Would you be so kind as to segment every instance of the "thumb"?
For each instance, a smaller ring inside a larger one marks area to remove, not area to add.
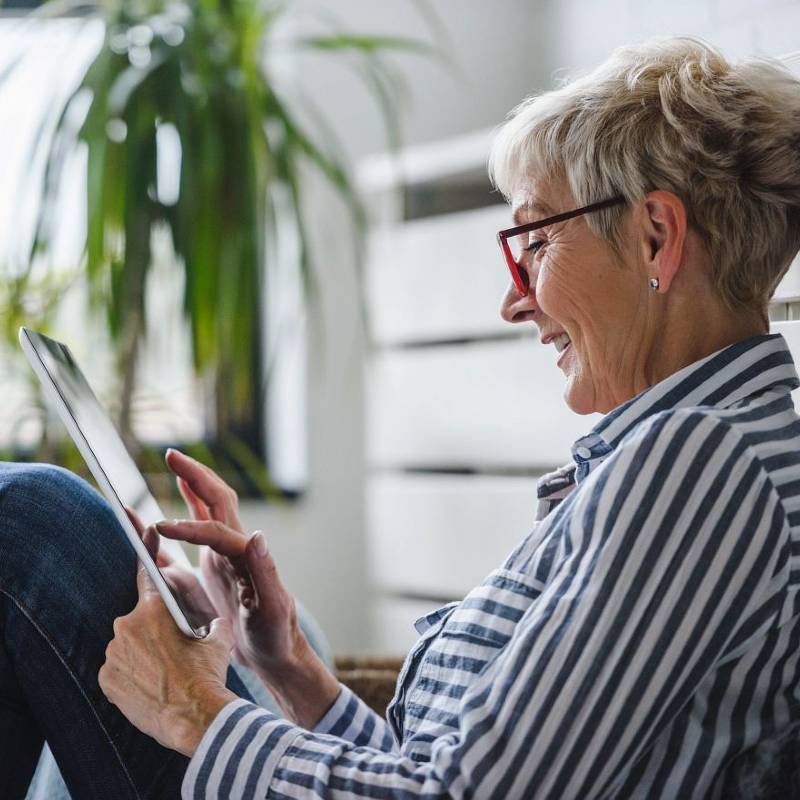
[[[141,600],[146,596],[153,594],[158,594],[158,591],[150,578],[144,565],[141,561],[137,561],[137,574],[136,578],[139,597]]]
[[[158,563],[160,541],[160,537],[156,525],[150,525],[143,529],[141,533],[141,538],[154,562]]]
[[[230,622],[226,619],[222,618],[215,618],[211,623],[209,632],[205,638],[210,644],[216,644],[228,654],[233,650],[235,641],[233,629]]]
[[[249,539],[246,546],[246,558],[249,575],[259,601],[263,603],[279,589],[283,588],[278,574],[276,565],[268,548],[263,532],[257,530]]]

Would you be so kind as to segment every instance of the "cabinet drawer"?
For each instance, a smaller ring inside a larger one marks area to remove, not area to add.
[[[495,238],[498,229],[511,225],[509,207],[502,205],[415,221],[374,232],[370,238],[366,285],[371,332],[376,342],[380,344],[464,338],[508,332],[510,325],[501,320],[499,314],[500,301],[510,279]]]
[[[367,486],[368,576],[373,586],[385,592],[426,596],[446,600],[460,599],[490,572],[501,565],[507,555],[532,528],[536,506],[536,477],[523,477],[428,475],[385,475],[372,477]]]
[[[537,339],[527,338],[383,352],[370,359],[367,381],[367,436],[368,458],[373,465],[396,466],[501,468],[506,467],[553,468],[569,461],[572,442],[590,430],[599,415],[579,416],[568,409],[563,399],[564,377],[555,364],[557,356],[554,346],[542,346]]]
[[[372,605],[370,641],[370,651],[377,655],[405,657],[419,636],[414,627],[414,622],[419,618],[436,609],[440,603],[389,597],[380,597]]]

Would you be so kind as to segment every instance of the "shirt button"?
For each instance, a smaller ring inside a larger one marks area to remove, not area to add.
[[[592,453],[590,449],[586,447],[581,446],[576,449],[576,454],[579,458],[586,459],[591,459]]]

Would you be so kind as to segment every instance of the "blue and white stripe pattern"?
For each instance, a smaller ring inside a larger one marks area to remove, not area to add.
[[[730,797],[737,768],[758,743],[777,739],[798,719],[800,664],[800,424],[789,393],[800,385],[789,350],[780,334],[746,339],[680,371],[611,412],[573,447],[574,463],[540,481],[538,523],[507,560],[466,597],[419,622],[421,637],[407,659],[385,722],[345,689],[314,731],[306,731],[244,701],[231,702],[211,725],[191,763],[183,785],[185,798],[657,798]]]

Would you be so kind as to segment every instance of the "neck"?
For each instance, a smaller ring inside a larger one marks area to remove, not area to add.
[[[768,321],[757,312],[742,310],[732,311],[708,297],[706,302],[695,303],[695,308],[688,309],[682,304],[673,304],[658,329],[674,331],[669,339],[653,347],[644,374],[648,386],[658,383],[681,369],[733,344],[752,337],[768,333]]]
[[[607,388],[616,387],[616,391],[607,391],[611,406],[596,410],[606,412],[689,365],[731,345],[751,337],[768,333],[768,322],[757,312],[731,311],[718,303],[701,302],[687,305],[661,297],[665,302],[656,314],[651,315],[644,334],[639,337],[628,337],[628,353],[618,361],[621,366],[634,364],[633,369],[623,367]]]

